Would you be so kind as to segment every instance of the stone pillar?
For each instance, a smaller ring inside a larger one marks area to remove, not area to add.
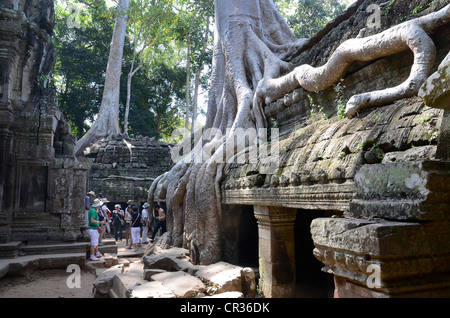
[[[10,232],[9,225],[10,221],[7,214],[5,201],[6,197],[6,192],[9,185],[8,180],[11,173],[9,161],[10,161],[12,142],[12,133],[8,129],[4,129],[0,128],[0,243],[6,243],[10,241]],[[0,114],[1,117],[1,111]]]
[[[294,228],[297,209],[290,208],[259,206],[254,206],[254,212],[258,223],[259,245],[259,262],[260,280],[259,285],[265,297],[270,298],[286,298],[295,296],[295,245]]]
[[[87,158],[72,158],[56,158],[50,168],[49,178],[50,180],[48,187],[48,209],[51,214],[60,216],[59,228],[63,233],[62,241],[74,241],[82,238],[86,236],[85,213],[84,202],[87,191],[89,172],[92,164],[92,160]]]
[[[335,275],[335,297],[450,297],[450,289],[450,212],[449,200],[450,186],[450,162],[426,161],[422,162],[398,162],[363,166],[354,177],[357,188],[357,198],[352,202],[346,218],[327,218],[315,219],[311,226],[312,237],[315,245],[314,256],[325,264],[323,270]]]

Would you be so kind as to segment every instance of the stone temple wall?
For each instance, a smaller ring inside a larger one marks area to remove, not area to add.
[[[299,88],[264,109],[271,127],[280,129],[279,158],[275,172],[268,173],[263,160],[250,164],[235,163],[227,165],[221,185],[224,220],[244,205],[251,206],[258,224],[260,287],[266,297],[294,297],[296,281],[295,268],[303,262],[295,257],[295,223],[299,213],[311,213],[324,210],[324,215],[334,216],[313,219],[310,228],[314,249],[310,252],[324,264],[323,271],[334,275],[334,297],[429,297],[450,295],[449,265],[450,227],[449,107],[448,102],[449,79],[450,24],[446,24],[431,35],[437,49],[437,58],[433,70],[437,78],[431,87],[440,86],[441,95],[428,98],[431,93],[423,92],[416,96],[399,100],[392,104],[362,111],[352,119],[338,117],[338,105],[345,105],[351,95],[392,87],[401,83],[408,77],[413,60],[412,52],[407,51],[366,63],[354,63],[339,84],[322,92],[311,93]],[[447,5],[449,1],[435,1],[429,7],[429,1],[411,0],[399,0],[381,10],[380,28],[362,30],[373,12],[367,12],[368,6],[386,1],[359,0],[343,14],[321,31],[289,59],[294,65],[309,64],[315,66],[323,65],[338,46],[347,39],[374,34],[405,21],[440,9]],[[231,240],[237,241],[239,232],[224,245],[232,245]],[[417,7],[425,9],[417,14]]]
[[[76,139],[71,133],[70,126],[57,106],[55,90],[49,87],[49,78],[56,60],[56,51],[51,41],[54,23],[54,9],[52,0],[21,1],[7,0],[0,3],[0,192],[0,243],[12,241],[72,241],[84,236],[84,226],[83,215],[88,173],[90,168],[90,160],[73,158],[73,150]]]
[[[164,143],[158,142],[148,137],[139,136],[136,138],[114,137],[110,139],[98,142],[90,147],[85,151],[84,156],[94,160],[90,173],[89,182],[89,188],[96,193],[102,193],[109,201],[117,203],[126,202],[131,198],[135,203],[140,204],[147,201],[148,191],[153,180],[160,175],[170,170],[172,164],[169,145]]]

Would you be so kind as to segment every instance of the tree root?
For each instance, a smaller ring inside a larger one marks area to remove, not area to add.
[[[414,62],[410,75],[406,81],[395,87],[382,90],[355,95],[348,101],[345,112],[347,117],[351,118],[357,114],[359,110],[385,105],[399,99],[413,96],[417,94],[421,86],[427,78],[434,64],[436,53],[435,46],[428,34],[432,32],[439,27],[450,22],[450,4],[439,11],[426,16],[402,23],[378,34],[363,38],[350,39],[342,43],[331,56],[326,64],[317,68],[307,65],[298,66],[290,73],[279,78],[275,78],[268,76],[261,80],[255,95],[259,104],[263,99],[266,104],[271,103],[300,86],[309,91],[317,91],[324,90],[338,83],[340,79],[344,77],[349,66],[356,61],[369,61],[388,56],[410,49],[414,55]]]

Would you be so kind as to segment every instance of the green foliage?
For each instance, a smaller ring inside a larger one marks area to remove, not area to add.
[[[134,57],[135,62],[133,69],[137,68],[142,50],[142,67],[133,75],[128,126],[129,136],[141,135],[166,139],[174,129],[182,125],[181,119],[184,107],[186,68],[183,64],[185,57],[185,44],[177,31],[180,27],[181,16],[174,6],[174,0],[131,0],[128,15],[128,30],[125,42],[122,68],[123,72],[120,89],[120,117],[123,123],[127,92],[127,83],[126,79]],[[57,52],[57,61],[54,72],[58,96],[59,106],[71,123],[73,131],[80,139],[95,119],[101,103],[106,70],[115,18],[115,7],[107,7],[105,0],[55,0],[56,20],[55,32],[53,39]],[[198,45],[193,50],[194,62],[200,59]],[[211,54],[202,57],[204,63],[211,65]],[[202,77],[201,84],[207,88],[207,80]],[[201,35],[192,32],[194,41]],[[212,0],[207,0],[211,3],[208,8],[212,9]]]
[[[349,4],[349,1],[339,0],[325,0],[321,1],[311,0],[276,0],[275,3],[280,11],[287,19],[287,21],[297,38],[310,38],[323,28],[328,23],[344,11]]]
[[[58,104],[72,125],[72,131],[76,133],[79,139],[84,134],[86,121],[93,121],[94,117],[98,112],[101,101],[105,74],[114,21],[112,13],[101,1],[96,8],[84,7],[77,18],[80,23],[78,27],[70,25],[76,13],[73,6],[75,2],[56,2],[55,27],[53,41],[57,51],[57,60],[54,73],[58,95]]]
[[[195,80],[194,75],[200,67],[206,66],[199,83],[204,91],[208,90],[208,81],[212,60],[212,34],[209,35],[208,50],[202,52],[207,26],[206,20],[214,16],[214,0],[131,0],[127,22],[128,26],[124,49],[123,72],[120,90],[120,117],[122,126],[126,102],[126,77],[131,69],[136,69],[140,62],[142,52],[142,65],[132,78],[132,83],[128,131],[131,136],[142,135],[168,140],[173,129],[183,126],[186,103],[187,53],[187,38],[190,44],[190,79]],[[55,0],[56,24],[53,40],[58,54],[53,79],[41,78],[43,82],[49,80],[57,89],[59,106],[71,123],[73,131],[81,138],[95,118],[101,103],[106,69],[116,13],[117,0]],[[298,37],[310,36],[347,7],[346,0],[329,0],[322,2],[307,0],[275,0],[276,4],[287,19]],[[320,108],[312,111],[318,111],[324,115]]]
[[[391,0],[387,5],[387,6],[385,10],[386,14],[387,12],[388,14],[391,9],[391,6],[397,1],[395,0]]]
[[[413,10],[412,14],[417,14],[424,10],[424,8],[420,5],[418,6]]]

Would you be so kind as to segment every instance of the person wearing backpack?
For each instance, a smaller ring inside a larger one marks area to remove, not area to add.
[[[98,215],[100,208],[102,204],[100,200],[95,199],[89,212],[89,234],[91,242],[90,251],[90,260],[95,261],[99,260],[99,257],[103,257],[102,256],[98,249],[99,241],[99,233],[98,228],[106,223],[106,220],[99,221]]]

